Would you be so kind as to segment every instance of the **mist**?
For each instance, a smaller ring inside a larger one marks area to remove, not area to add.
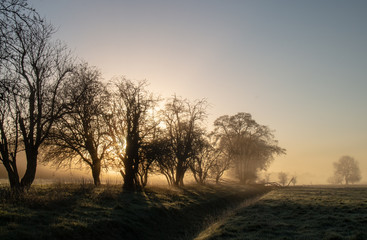
[[[358,0],[342,1],[265,1],[261,0],[225,1],[90,1],[0,0],[0,239],[197,239],[367,239],[365,228],[367,220],[367,107],[367,27],[367,2]]]

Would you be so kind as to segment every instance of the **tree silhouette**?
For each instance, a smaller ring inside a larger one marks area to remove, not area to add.
[[[359,166],[357,161],[353,158],[349,156],[344,156],[340,158],[338,162],[333,162],[334,168],[334,179],[340,179],[344,180],[345,184],[348,185],[349,183],[353,183],[358,182],[361,180],[361,176]]]
[[[287,184],[288,178],[288,174],[284,173],[285,172],[280,172],[278,175],[278,177],[279,181],[282,186],[285,186],[286,182]]]
[[[194,151],[193,158],[190,162],[189,166],[193,174],[195,181],[200,184],[204,184],[209,176],[213,172],[212,168],[213,169],[217,163],[217,160],[221,154],[220,150],[215,148],[215,147],[210,140],[210,136],[206,134],[202,134],[201,137],[197,138],[194,144]]]
[[[293,185],[294,187],[297,182],[297,176],[293,176],[290,181],[290,183],[292,183]]]
[[[165,145],[167,148],[167,155],[160,159],[157,163],[160,169],[160,172],[164,174],[169,182],[170,183],[177,186],[182,186],[185,174],[194,158],[198,152],[195,152],[195,142],[199,141],[203,131],[201,124],[206,116],[206,108],[207,104],[205,100],[191,102],[186,99],[182,99],[174,95],[166,104],[165,108],[162,112],[163,117],[163,122],[165,126],[163,130],[164,138],[163,142],[169,142]]]
[[[224,174],[224,172],[230,169],[231,163],[231,159],[225,156],[221,150],[220,151],[219,149],[220,153],[216,159],[215,157],[215,161],[213,166],[210,170],[211,177],[214,178],[217,185]]]
[[[145,141],[149,141],[151,136],[158,124],[154,119],[154,115],[150,114],[159,100],[146,90],[147,85],[146,81],[142,81],[135,83],[125,78],[121,78],[114,81],[114,85],[115,89],[113,93],[114,102],[109,114],[105,116],[109,129],[109,136],[112,146],[113,152],[119,160],[120,171],[124,180],[123,188],[130,191],[139,189],[145,185],[148,180],[143,178],[148,176],[147,172],[151,166],[145,162],[149,159],[144,156],[142,149],[145,145]]]
[[[233,116],[224,115],[215,120],[214,125],[215,126],[214,133],[219,140],[220,144],[228,159],[231,159],[236,168],[236,171],[241,183],[249,183],[254,181],[257,177],[257,172],[260,170],[265,170],[273,158],[273,154],[284,154],[286,150],[277,146],[277,141],[275,140],[271,130],[266,126],[261,125],[256,122],[249,113],[239,113]]]
[[[25,1],[10,1],[6,0],[1,2],[0,8],[1,40],[1,92],[2,106],[7,105],[2,112],[1,132],[2,144],[1,159],[8,172],[9,180],[13,188],[21,189],[30,187],[34,180],[37,167],[39,149],[47,138],[54,122],[62,115],[65,106],[60,91],[68,74],[72,69],[71,60],[65,46],[58,42],[53,42],[51,38],[55,29],[43,19],[32,9],[28,7]],[[20,182],[16,166],[16,156],[19,150],[20,143],[25,152],[27,164],[25,173]]]
[[[69,167],[77,162],[82,162],[90,167],[95,185],[100,185],[100,177],[101,167],[104,160],[108,159],[108,149],[110,146],[107,140],[107,128],[103,118],[109,102],[109,98],[107,90],[100,80],[100,72],[84,63],[79,66],[73,73],[68,85],[64,92],[66,100],[70,103],[70,108],[66,114],[56,121],[51,131],[49,141],[47,141],[48,149],[46,153],[47,161],[53,160],[58,166],[64,166]]]

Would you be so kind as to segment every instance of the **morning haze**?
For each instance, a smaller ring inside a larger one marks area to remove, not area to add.
[[[364,227],[367,220],[366,186],[367,182],[367,80],[367,14],[367,1],[295,1],[235,0],[167,1],[29,0],[0,0],[0,239],[245,239],[367,239]]]
[[[153,2],[81,1],[42,1],[32,0],[31,4],[58,28],[56,36],[66,42],[78,56],[101,69],[104,80],[122,74],[132,79],[147,79],[150,84],[149,89],[166,97],[176,94],[192,99],[206,98],[211,105],[208,126],[219,116],[243,111],[251,113],[258,122],[267,125],[276,130],[276,135],[281,145],[287,149],[287,154],[277,157],[270,168],[270,172],[284,171],[302,176],[302,183],[324,183],[332,173],[332,163],[344,155],[353,155],[359,162],[363,176],[367,173],[366,127],[367,113],[365,108],[367,83],[365,79],[367,66],[367,31],[363,24],[367,21],[365,13],[367,7],[365,1],[304,1],[300,2],[288,1],[275,2],[259,1],[199,1],[172,2],[158,1]]]

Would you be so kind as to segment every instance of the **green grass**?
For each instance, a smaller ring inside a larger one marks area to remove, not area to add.
[[[263,196],[259,201],[251,205],[238,210],[211,226],[200,234],[196,239],[278,239],[367,239],[367,188],[342,188],[293,187],[275,190]]]
[[[231,185],[213,186],[200,186],[194,185],[179,189],[158,187],[151,187],[142,192],[122,192],[120,185],[107,185],[95,188],[91,185],[84,184],[76,185],[57,184],[49,186],[35,186],[28,192],[21,196],[12,196],[7,188],[0,188],[0,240],[11,239],[191,239],[208,224],[225,211],[236,206],[245,200],[262,194],[269,190],[268,188],[235,186]]]

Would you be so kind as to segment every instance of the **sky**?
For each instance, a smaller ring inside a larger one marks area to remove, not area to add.
[[[256,121],[273,129],[280,146],[287,149],[287,155],[276,157],[268,172],[282,171],[298,176],[299,183],[308,184],[324,183],[333,173],[332,163],[344,155],[349,155],[359,161],[364,183],[367,183],[367,34],[367,1],[349,0],[299,1],[289,0],[267,1],[261,0],[245,1],[236,0],[136,1],[106,0],[30,0],[30,4],[58,29],[54,37],[64,41],[77,57],[100,69],[106,81],[113,77],[122,75],[133,80],[148,80],[150,90],[164,97],[169,97],[175,94],[192,100],[206,98],[210,105],[207,123],[210,128],[217,117],[224,115],[233,115],[239,112],[250,112]]]

